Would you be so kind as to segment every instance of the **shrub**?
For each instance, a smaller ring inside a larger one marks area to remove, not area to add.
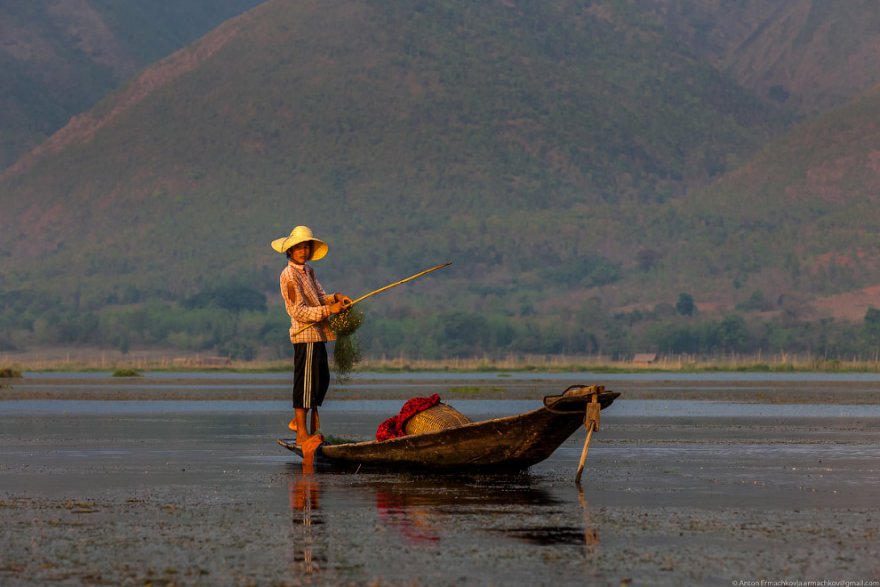
[[[22,378],[22,372],[18,369],[10,367],[0,368],[0,378]]]

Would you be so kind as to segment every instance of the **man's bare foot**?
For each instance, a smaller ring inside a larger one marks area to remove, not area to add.
[[[288,428],[293,431],[296,432],[297,430],[296,419],[292,418],[288,424]]]

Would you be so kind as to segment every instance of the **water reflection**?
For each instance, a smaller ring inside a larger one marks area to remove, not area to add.
[[[591,517],[590,507],[582,487],[578,487],[578,497],[583,516],[584,526],[584,539],[585,551],[587,555],[591,554],[599,543],[599,538],[598,529],[592,524]]]
[[[380,522],[388,528],[394,529],[406,543],[423,545],[440,543],[444,536],[444,529],[450,526],[449,516],[483,517],[501,524],[518,519],[524,514],[530,515],[554,512],[561,504],[545,490],[534,485],[532,478],[527,475],[505,476],[437,476],[423,477],[407,475],[361,483],[361,487],[372,489],[375,493],[377,511]],[[524,530],[520,528],[494,530],[515,538],[530,538],[546,531],[553,535],[576,533],[583,541],[583,531],[573,528],[531,528]]]
[[[451,515],[489,515],[497,513],[510,514],[523,505],[543,506],[557,503],[546,491],[532,486],[528,477],[458,476],[435,476],[425,477],[406,475],[393,479],[364,484],[375,491],[376,505],[380,521],[387,527],[396,529],[404,540],[411,543],[438,543],[448,522],[444,518]]]
[[[347,511],[339,509],[335,493],[344,489],[347,503],[375,504],[375,522],[391,532],[401,544],[420,549],[442,547],[445,541],[460,539],[462,525],[473,528],[478,534],[497,536],[537,546],[580,546],[588,557],[599,543],[599,532],[592,526],[589,506],[582,492],[560,500],[548,490],[545,483],[527,473],[515,475],[471,475],[343,474],[298,466],[291,474],[289,482],[289,501],[293,523],[293,572],[304,581],[321,579],[321,573],[332,570],[334,564],[328,561],[328,533],[339,532],[340,528],[334,520],[346,520]],[[329,511],[322,510],[322,498]],[[386,546],[393,548],[393,541]]]
[[[435,515],[430,512],[430,503],[420,503],[420,499],[414,499],[396,491],[376,487],[376,507],[380,522],[387,527],[397,529],[407,542],[414,543],[436,543],[440,541],[440,533],[437,527]]]
[[[326,567],[327,559],[325,554],[326,550],[317,527],[325,523],[320,509],[321,489],[319,479],[312,466],[303,465],[301,471],[295,471],[289,480],[289,501],[294,531],[293,540],[293,575],[301,577],[311,577]]]

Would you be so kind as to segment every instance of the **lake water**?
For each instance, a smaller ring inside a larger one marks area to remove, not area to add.
[[[631,400],[621,399],[616,402],[613,417],[692,418],[793,418],[880,418],[880,405],[812,404],[776,404],[772,405],[715,401],[689,402],[670,400]],[[18,415],[37,414],[62,416],[77,415],[130,416],[154,414],[194,414],[286,413],[291,409],[288,401],[199,401],[177,400],[137,401],[41,400],[11,400],[0,403],[0,415]],[[475,420],[510,415],[542,407],[540,402],[528,400],[451,400],[444,401]],[[401,405],[400,400],[348,400],[339,402],[328,402],[320,412],[332,416],[356,413],[381,419],[397,413]]]
[[[800,373],[796,372],[774,373],[732,372],[702,373],[649,373],[598,373],[586,371],[582,372],[398,372],[387,373],[359,372],[350,374],[353,382],[372,381],[394,382],[399,381],[499,381],[518,380],[529,381],[549,379],[568,382],[597,381],[640,381],[657,382],[661,381],[740,382],[880,382],[880,373]],[[246,378],[255,382],[277,379],[286,375],[276,372],[254,373],[241,373],[221,371],[202,372],[145,372],[142,376],[149,380],[205,379],[224,380]],[[110,372],[25,372],[25,378],[67,379],[74,377],[78,379],[105,379]]]
[[[30,400],[0,401],[0,585],[97,584],[439,585],[730,584],[735,580],[788,579],[876,579],[880,482],[880,406],[837,403],[768,404],[712,401],[626,400],[624,396],[602,414],[602,427],[591,444],[582,491],[572,483],[585,434],[579,431],[548,459],[524,473],[508,475],[455,475],[339,473],[328,469],[304,470],[297,457],[274,443],[289,419],[288,401],[122,401]],[[336,436],[370,438],[379,422],[399,410],[401,400],[330,400],[322,411],[323,428]],[[449,402],[475,420],[538,408],[539,400],[453,399]],[[278,374],[252,376],[253,386],[267,385]],[[148,386],[169,374],[136,383]],[[69,373],[58,384],[72,385]],[[831,381],[830,390],[847,382]]]

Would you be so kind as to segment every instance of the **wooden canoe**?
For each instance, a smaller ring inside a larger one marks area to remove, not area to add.
[[[608,407],[620,394],[597,386],[572,386],[564,394],[545,397],[543,407],[517,415],[470,423],[438,431],[405,436],[389,440],[336,444],[323,443],[316,451],[316,463],[347,467],[423,469],[449,471],[472,471],[523,470],[546,459],[584,423],[586,408],[592,393],[596,393],[602,409]],[[291,439],[279,439],[277,443],[302,456],[302,452]]]

